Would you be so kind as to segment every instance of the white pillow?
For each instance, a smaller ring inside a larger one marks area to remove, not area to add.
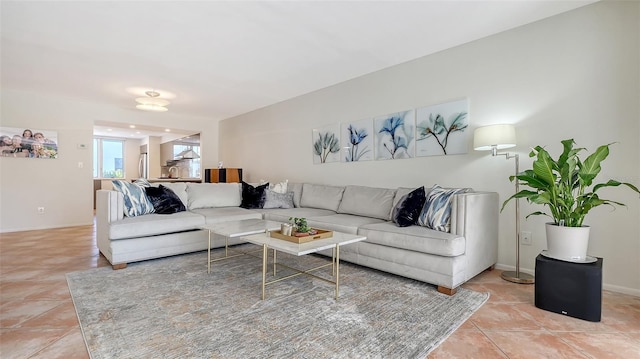
[[[284,180],[284,181],[276,183],[271,183],[270,185],[270,189],[274,192],[282,194],[286,194],[287,192],[288,180]]]
[[[188,201],[188,209],[223,207],[239,207],[242,200],[241,188],[240,183],[188,183],[187,187]]]
[[[283,180],[285,181],[277,182],[270,182],[263,180],[265,179],[260,179],[260,180],[259,184],[262,185],[266,183],[270,183],[269,188],[272,191],[277,193],[286,194],[287,192],[288,183],[288,179]]]

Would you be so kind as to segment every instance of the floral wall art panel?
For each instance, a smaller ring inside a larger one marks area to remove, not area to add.
[[[374,132],[373,119],[364,119],[364,120],[342,123],[342,128],[341,132],[342,136],[342,146],[343,144],[341,160],[345,162],[352,162],[374,160]]]
[[[340,124],[335,124],[333,125],[325,126],[317,129],[313,129],[312,136],[313,164],[319,164],[333,162],[339,162],[341,153],[340,138]]]
[[[416,156],[430,156],[441,155],[462,154],[467,153],[467,147],[469,132],[468,127],[469,123],[468,112],[468,99],[455,101],[431,106],[424,107],[417,109],[416,130]]]
[[[374,123],[376,136],[375,155],[377,160],[399,159],[404,158],[411,158],[414,156],[415,138],[415,121],[414,110],[409,110],[375,118]]]
[[[4,157],[35,158],[50,158],[54,159],[58,157],[57,131],[26,128],[0,127],[0,154]]]

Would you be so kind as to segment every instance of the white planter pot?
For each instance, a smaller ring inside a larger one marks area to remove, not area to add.
[[[578,262],[586,260],[589,240],[590,226],[574,227],[567,227],[561,226],[551,223],[546,223],[547,252],[550,257],[557,259],[574,262]]]

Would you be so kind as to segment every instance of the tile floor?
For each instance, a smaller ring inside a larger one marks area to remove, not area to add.
[[[640,298],[607,291],[603,294],[603,317],[601,323],[593,323],[540,310],[533,305],[534,286],[513,284],[500,279],[498,270],[483,273],[463,286],[467,288],[491,293],[491,299],[428,357],[430,358],[640,358]],[[89,358],[87,353],[66,282],[65,273],[108,265],[104,257],[100,256],[95,243],[95,226],[81,226],[68,228],[0,234],[0,358]]]

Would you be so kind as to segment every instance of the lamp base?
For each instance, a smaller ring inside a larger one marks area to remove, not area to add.
[[[513,271],[505,271],[501,273],[501,278],[508,281],[515,283],[522,284],[534,284],[535,281],[534,276],[525,273]]]

